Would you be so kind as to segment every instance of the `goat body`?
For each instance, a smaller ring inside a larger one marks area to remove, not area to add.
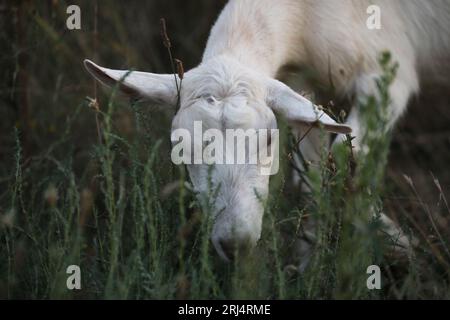
[[[426,1],[418,0],[231,0],[223,10],[212,30],[200,65],[185,73],[181,92],[177,92],[173,76],[102,68],[87,60],[84,66],[100,81],[108,85],[120,82],[120,88],[129,95],[155,102],[174,105],[180,93],[180,108],[172,122],[172,130],[181,129],[192,132],[196,121],[201,121],[204,127],[223,132],[227,129],[276,129],[275,111],[282,114],[293,124],[309,125],[321,123],[322,128],[338,134],[336,144],[352,131],[356,148],[360,147],[364,124],[360,121],[356,102],[344,124],[338,124],[304,97],[276,79],[280,77],[284,68],[290,65],[312,69],[323,84],[332,83],[338,95],[360,98],[378,94],[374,79],[381,75],[378,56],[381,51],[388,50],[399,64],[397,76],[390,88],[389,124],[391,128],[405,110],[411,96],[419,91],[419,83],[432,83],[446,80],[450,71],[450,2],[443,0]],[[212,240],[219,254],[225,259],[238,249],[255,245],[260,236],[264,208],[261,202],[267,196],[269,179],[258,172],[257,165],[217,165],[210,178],[208,166],[201,164],[187,165],[192,184],[199,195],[208,193],[209,181],[215,186],[220,186],[213,212],[215,221],[212,233]],[[314,160],[318,143],[317,134],[311,134],[300,146],[307,160]],[[381,15],[381,28],[372,30],[368,26],[368,6],[378,5]]]

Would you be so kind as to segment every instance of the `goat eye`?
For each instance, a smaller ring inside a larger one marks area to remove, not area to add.
[[[217,100],[214,98],[215,97],[209,94],[206,94],[201,97],[206,100],[209,104],[214,104]]]

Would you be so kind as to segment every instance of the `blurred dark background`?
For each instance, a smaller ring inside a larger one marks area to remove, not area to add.
[[[200,61],[210,27],[226,1],[198,1],[192,2],[171,0],[167,1],[94,1],[90,0],[73,2],[59,1],[2,1],[0,5],[0,66],[1,70],[0,99],[0,177],[7,176],[13,164],[15,144],[13,130],[15,126],[20,130],[23,152],[25,159],[44,151],[67,130],[67,119],[74,115],[77,107],[85,101],[85,97],[97,97],[101,106],[106,107],[109,92],[104,87],[98,86],[84,68],[82,59],[89,58],[102,65],[117,69],[126,68],[164,73],[171,72],[170,59],[161,41],[159,19],[165,17],[168,31],[172,41],[174,57],[182,60],[186,69],[196,66]],[[83,171],[87,154],[97,137],[94,113],[85,108],[74,118],[67,152],[73,152],[75,170],[79,173]],[[170,112],[153,112],[147,129],[154,132],[155,138],[166,136],[170,129]],[[130,108],[118,108],[115,125],[121,134],[128,135],[133,134],[133,115]],[[70,30],[66,29],[67,7],[71,4],[77,4],[81,10],[81,30]],[[122,99],[127,107],[129,102]]]

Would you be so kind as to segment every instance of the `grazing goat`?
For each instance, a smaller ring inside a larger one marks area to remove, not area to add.
[[[378,62],[378,53],[388,49],[399,64],[397,76],[390,89],[391,103],[388,109],[391,128],[403,113],[411,96],[419,91],[419,79],[424,82],[438,81],[445,78],[450,70],[450,1],[398,0],[344,0],[340,1],[316,0],[231,0],[225,7],[211,31],[201,64],[185,74],[179,98],[180,108],[172,121],[172,130],[183,128],[192,132],[194,121],[202,121],[204,127],[223,131],[229,128],[273,129],[277,126],[273,111],[284,116],[294,126],[321,123],[321,128],[338,134],[336,140],[338,144],[350,131],[354,137],[355,149],[359,148],[365,125],[359,119],[356,101],[369,95],[377,95],[375,80],[381,72]],[[215,205],[212,241],[219,255],[225,259],[231,258],[235,251],[253,247],[260,236],[264,208],[261,199],[267,198],[269,177],[257,171],[258,165],[216,165],[210,174],[206,164],[188,164],[187,168],[195,190],[200,195],[208,192],[208,174],[213,185],[220,186]],[[307,67],[313,69],[323,85],[329,84],[331,79],[337,95],[354,97],[355,105],[348,116],[345,124],[338,124],[305,98],[278,80],[285,66]],[[177,105],[178,94],[173,75],[167,75],[106,69],[85,59],[85,66],[94,77],[108,85],[113,85],[120,81],[120,88],[127,94],[149,101],[166,105]],[[378,5],[381,11],[381,29],[370,30],[367,26],[369,5]],[[314,160],[316,140],[314,132],[300,146],[308,159]]]

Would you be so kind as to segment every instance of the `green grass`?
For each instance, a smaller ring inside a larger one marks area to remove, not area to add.
[[[171,164],[169,133],[171,110],[159,112],[144,104],[131,104],[117,97],[115,91],[98,92],[99,109],[95,110],[85,96],[94,94],[91,79],[82,69],[81,58],[93,55],[86,42],[92,35],[91,21],[85,32],[64,37],[57,29],[64,17],[61,7],[49,9],[32,6],[25,8],[27,46],[20,48],[20,41],[6,33],[0,35],[13,44],[2,57],[1,65],[17,67],[9,75],[20,73],[24,67],[30,80],[4,84],[2,95],[2,138],[0,168],[0,298],[125,299],[243,299],[367,299],[450,298],[450,277],[449,231],[436,224],[425,203],[420,210],[432,223],[429,229],[405,218],[400,221],[404,231],[419,238],[420,244],[407,260],[390,255],[388,239],[380,235],[380,225],[377,216],[392,182],[384,178],[392,134],[385,130],[389,86],[395,76],[396,67],[386,53],[380,61],[386,73],[379,80],[379,98],[370,97],[360,106],[368,127],[364,142],[369,152],[354,156],[349,143],[338,147],[330,154],[324,146],[319,170],[308,172],[312,193],[300,196],[299,188],[290,182],[292,171],[287,155],[295,151],[294,138],[283,120],[279,122],[281,131],[280,172],[271,178],[270,193],[263,222],[262,238],[254,252],[249,257],[226,264],[219,259],[209,240],[212,224],[209,213],[216,191],[211,187],[209,198],[199,204],[185,183],[188,179],[185,167]],[[102,42],[96,54],[107,59],[128,50],[126,24],[130,19],[119,3],[113,2],[109,8],[102,7]],[[152,20],[143,13],[133,17],[137,25],[157,21],[147,34],[155,51],[152,57],[139,60],[137,52],[149,52],[142,47],[126,54],[127,62],[158,71],[169,69],[166,53],[158,38],[157,19]],[[299,262],[295,254],[296,239],[307,219],[316,219],[316,240],[311,260],[304,273],[294,272],[292,266]],[[169,8],[159,8],[152,1],[145,10],[167,12],[169,26],[181,31],[184,26],[170,21],[191,21],[176,9],[176,2],[170,2]],[[66,268],[73,264],[81,266],[82,289],[71,291],[66,288]],[[366,268],[374,263],[382,268],[382,290],[368,290]],[[193,66],[201,51],[201,41],[192,41],[191,47],[184,52],[186,66]],[[214,12],[205,1],[198,23],[207,29]],[[28,67],[22,66],[18,58],[21,49],[29,53],[34,45],[36,54],[28,56]],[[8,108],[9,97],[14,101],[29,101],[29,118],[24,118],[23,103]],[[172,43],[183,44],[182,36],[173,31]],[[84,3],[86,17],[91,14],[92,7]],[[419,193],[413,193],[409,196],[421,203]],[[439,200],[446,205],[445,194],[441,190]],[[444,204],[442,214],[447,216],[450,212]],[[32,99],[22,97],[21,92],[27,92]]]

